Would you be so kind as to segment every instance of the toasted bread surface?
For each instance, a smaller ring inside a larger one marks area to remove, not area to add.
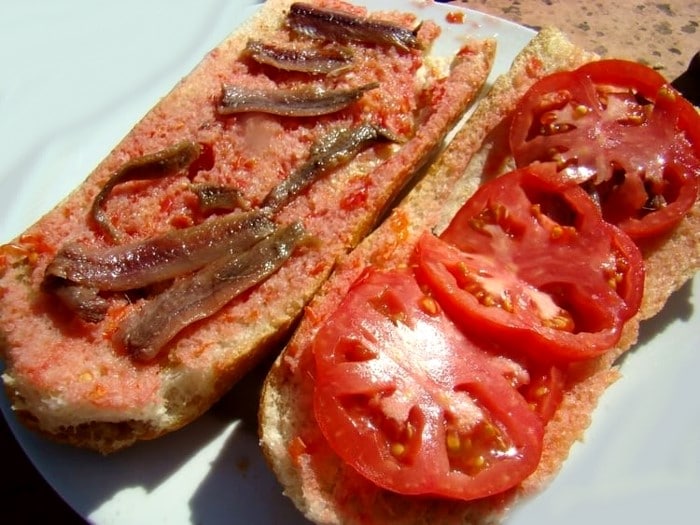
[[[510,164],[506,139],[508,118],[518,99],[537,79],[554,71],[572,69],[597,57],[574,46],[556,29],[544,28],[516,59],[510,71],[498,79],[470,119],[416,187],[400,204],[386,221],[345,258],[307,308],[298,330],[271,370],[264,385],[259,416],[259,429],[263,451],[287,495],[308,518],[317,523],[385,523],[408,524],[441,523],[498,523],[517,500],[541,490],[562,465],[575,441],[579,440],[590,423],[592,412],[604,390],[619,377],[615,360],[636,342],[640,321],[657,314],[671,294],[696,273],[700,265],[700,228],[697,203],[680,225],[669,236],[643,248],[647,273],[642,309],[628,322],[618,345],[600,358],[581,364],[568,379],[562,404],[545,429],[543,456],[537,470],[518,487],[504,494],[472,502],[466,502],[401,496],[376,487],[340,460],[323,438],[313,417],[313,361],[310,344],[324,319],[331,315],[351,285],[368,265],[394,267],[406,262],[420,234],[428,229],[438,233],[445,228],[455,213],[484,180],[506,170]]]
[[[15,412],[26,424],[56,440],[106,453],[177,429],[199,416],[269,351],[276,348],[339,258],[364,237],[388,204],[435,150],[478,92],[488,74],[494,55],[494,41],[473,41],[455,61],[428,58],[420,52],[399,53],[379,46],[359,55],[360,64],[351,79],[356,83],[392,64],[396,73],[363,99],[363,106],[342,111],[338,116],[299,121],[249,115],[223,119],[215,110],[224,82],[247,82],[257,86],[301,83],[299,76],[273,73],[251,64],[243,52],[249,38],[289,39],[283,25],[291,0],[269,0],[256,15],[215,49],[142,119],[75,191],[29,229],[4,246],[0,269],[0,350],[6,367],[3,379]],[[239,187],[254,208],[275,185],[305,160],[311,144],[338,127],[349,126],[362,119],[365,112],[403,140],[394,144],[380,144],[363,151],[348,164],[332,172],[278,212],[273,219],[283,225],[299,219],[314,242],[300,248],[274,275],[212,316],[184,329],[158,358],[147,363],[136,362],[112,341],[121,321],[149,298],[115,294],[105,320],[90,325],[65,312],[42,287],[45,269],[56,251],[67,241],[90,247],[109,246],[109,242],[95,230],[88,214],[94,197],[110,177],[130,159],[167,148],[184,139],[213,145],[214,167],[155,181],[136,181],[127,189],[114,189],[105,211],[129,240],[138,240],[207,219],[192,213],[191,183],[227,184]],[[320,0],[317,5],[360,13],[363,9],[333,0]],[[395,95],[409,104],[401,113],[385,110],[396,102]],[[411,15],[387,14],[399,23],[415,23]],[[430,24],[424,25],[418,37],[430,40]]]

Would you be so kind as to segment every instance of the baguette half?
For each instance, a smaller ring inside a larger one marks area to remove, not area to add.
[[[493,40],[472,40],[454,57],[431,57],[428,50],[398,51],[392,47],[358,45],[356,59],[362,62],[347,76],[332,77],[339,85],[378,81],[380,85],[364,94],[361,103],[329,116],[301,118],[267,117],[255,113],[232,117],[216,114],[223,84],[238,81],[277,86],[304,84],[310,79],[300,74],[278,73],[252,63],[243,51],[249,39],[284,41],[292,39],[284,23],[292,0],[268,0],[253,17],[218,46],[128,133],[81,185],[51,211],[0,250],[0,353],[5,365],[3,380],[14,411],[24,423],[54,440],[107,453],[176,430],[199,416],[285,337],[305,305],[328,276],[337,259],[363,238],[393,199],[438,148],[480,90],[491,68],[495,44]],[[195,173],[184,170],[155,181],[131,181],[112,190],[105,207],[110,223],[131,243],[212,219],[198,212],[191,189],[194,184],[237,185],[246,204],[255,208],[284,178],[307,161],[312,144],[340,128],[378,117],[379,123],[402,140],[370,146],[338,169],[331,169],[299,196],[273,213],[272,220],[280,226],[300,221],[310,241],[298,247],[278,270],[207,318],[186,327],[172,339],[155,359],[139,363],[114,340],[124,321],[164,290],[163,284],[138,293],[124,292],[110,294],[106,317],[97,322],[86,322],[67,312],[44,286],[46,267],[67,242],[97,250],[114,245],[89,216],[96,197],[120,169],[134,159],[164,151],[183,140],[209,145],[213,151],[212,167],[205,164]],[[362,15],[365,9],[335,0],[317,0],[312,4]],[[379,64],[375,74],[396,65],[395,76],[365,79],[371,60]],[[396,24],[418,24],[410,14],[382,13]],[[392,96],[404,90],[408,106],[396,111]],[[417,37],[432,41],[430,23],[422,25]]]
[[[545,28],[524,48],[507,73],[500,77],[449,146],[431,167],[427,174],[384,223],[346,257],[307,308],[299,328],[284,351],[274,364],[264,384],[259,413],[259,430],[262,449],[284,492],[310,521],[327,524],[391,523],[395,524],[499,523],[515,502],[541,490],[559,470],[574,443],[581,439],[591,420],[591,414],[604,390],[619,377],[615,361],[637,341],[639,322],[659,313],[670,295],[694,275],[700,267],[700,206],[697,202],[682,222],[670,235],[643,249],[647,275],[642,307],[637,315],[626,324],[619,344],[607,353],[583,366],[565,390],[563,402],[545,429],[543,454],[537,470],[517,487],[502,494],[470,502],[424,497],[403,496],[378,488],[340,460],[324,439],[313,417],[313,382],[309,375],[314,367],[310,347],[315,335],[325,319],[332,314],[354,281],[371,265],[394,267],[406,263],[421,233],[428,230],[440,233],[465,201],[484,180],[485,166],[508,165],[507,136],[508,117],[519,99],[536,80],[556,71],[573,69],[598,57],[575,46],[555,28]]]

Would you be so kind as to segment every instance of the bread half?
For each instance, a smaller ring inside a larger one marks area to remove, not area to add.
[[[322,436],[313,416],[313,380],[309,377],[314,366],[310,348],[316,332],[344,297],[351,285],[369,265],[393,267],[406,263],[421,233],[429,229],[437,233],[445,228],[455,213],[483,181],[484,173],[494,173],[484,166],[508,166],[507,131],[508,118],[518,100],[535,81],[552,72],[572,69],[597,57],[575,46],[555,28],[544,28],[520,53],[509,71],[498,79],[467,122],[417,186],[393,211],[389,218],[344,259],[307,308],[298,330],[271,370],[264,385],[259,414],[259,427],[262,449],[286,494],[310,521],[327,524],[391,523],[395,524],[499,523],[515,502],[542,489],[563,464],[574,442],[582,438],[600,396],[619,375],[614,361],[636,342],[640,321],[654,315],[662,308],[669,296],[695,274],[700,266],[700,206],[697,202],[684,220],[670,235],[651,246],[643,247],[647,274],[642,308],[636,317],[628,322],[619,345],[608,353],[582,366],[565,390],[564,400],[545,430],[543,457],[536,471],[516,488],[503,494],[471,502],[404,496],[378,488],[338,458]]]
[[[480,90],[490,70],[495,48],[494,40],[471,40],[454,56],[433,56],[430,45],[440,32],[436,24],[407,13],[368,14],[413,33],[419,45],[411,48],[364,42],[343,44],[352,53],[352,64],[342,72],[323,75],[284,70],[252,60],[246,46],[251,39],[283,46],[328,47],[333,51],[336,44],[292,33],[286,22],[292,0],[268,0],[254,16],[206,56],[199,65],[146,114],[79,187],[40,220],[0,248],[0,354],[5,364],[4,383],[15,413],[26,424],[53,439],[106,453],[178,429],[200,415],[283,339],[338,260],[368,233],[392,200],[431,157]],[[97,294],[108,303],[102,319],[85,319],[68,311],[47,282],[47,269],[66,246],[77,247],[74,252],[107,250],[205,224],[228,214],[259,213],[261,209],[277,229],[296,224],[303,232],[303,242],[297,243],[286,260],[263,280],[247,288],[214,313],[184,326],[152,357],[136,360],[123,335],[127,321],[136,323],[147,306],[186,276],[181,275],[136,290],[120,289]],[[296,117],[255,110],[233,115],[221,109],[227,85],[260,89],[329,88],[356,91],[356,99],[343,109],[328,114]],[[294,198],[265,200],[291,175],[303,169],[329,137],[369,122],[380,138],[344,162],[334,164]],[[203,186],[232,188],[239,199],[237,211],[203,210],[194,190]],[[366,9],[336,0],[313,0],[310,4],[364,18]],[[131,177],[144,157],[171,170],[162,177]],[[198,148],[196,158],[178,167],[173,150]]]

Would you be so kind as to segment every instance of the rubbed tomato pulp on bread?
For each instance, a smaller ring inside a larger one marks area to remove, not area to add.
[[[440,238],[426,232],[419,240],[409,266],[393,270],[369,267],[350,288],[336,310],[320,324],[309,349],[314,357],[314,413],[321,432],[331,449],[360,474],[383,489],[406,495],[430,495],[470,501],[512,490],[537,469],[543,448],[544,428],[561,401],[569,370],[610,350],[619,340],[623,324],[639,310],[644,280],[642,256],[635,244],[618,228],[606,222],[590,197],[573,183],[556,182],[554,165],[532,165],[488,181],[469,199]]]
[[[107,211],[112,221],[133,237],[148,236],[184,223],[194,223],[202,219],[198,214],[195,197],[190,189],[193,183],[225,184],[240,189],[250,206],[258,205],[269,191],[305,160],[312,145],[337,127],[348,127],[369,119],[401,137],[412,137],[418,124],[414,118],[420,104],[431,103],[430,94],[423,91],[422,81],[416,78],[417,71],[425,66],[421,53],[400,53],[382,48],[357,50],[356,56],[360,62],[349,76],[314,79],[310,82],[320,87],[341,89],[381,79],[380,87],[365,94],[360,101],[345,110],[318,118],[283,118],[257,113],[248,113],[227,117],[217,116],[212,99],[218,96],[222,84],[235,84],[253,88],[283,88],[298,85],[305,79],[285,72],[271,72],[264,67],[246,60],[218,61],[216,51],[206,59],[210,70],[206,79],[208,83],[196,101],[186,101],[191,107],[174,107],[175,119],[169,108],[158,111],[144,122],[142,132],[109,170],[118,168],[121,162],[149,151],[170,145],[175,137],[191,137],[213,148],[214,166],[190,179],[187,175],[144,184],[116,193],[111,197]],[[383,160],[380,153],[368,152],[367,164],[376,164]],[[428,67],[426,71],[429,76],[436,73]],[[148,145],[140,144],[145,135]],[[183,111],[182,121],[176,116]]]
[[[415,39],[415,45],[405,48],[363,41],[341,42],[352,58],[350,66],[339,73],[324,75],[285,70],[255,61],[245,49],[245,41],[234,36],[206,56],[202,63],[143,118],[79,188],[50,213],[0,250],[1,348],[7,365],[6,382],[17,410],[31,412],[39,427],[49,432],[90,422],[144,421],[182,425],[197,414],[172,415],[186,405],[207,407],[233,381],[253,365],[264,348],[292,323],[339,257],[358,242],[458,119],[488,74],[493,54],[493,42],[469,42],[453,61],[430,58],[430,46],[440,31],[434,23],[398,11],[373,14],[344,2],[318,1],[312,7],[380,20]],[[135,318],[154,297],[164,294],[172,279],[134,290],[101,291],[99,300],[106,299],[106,310],[89,322],[64,309],[49,285],[66,279],[50,273],[69,245],[76,254],[129,246],[216,221],[228,213],[255,213],[260,209],[264,219],[281,228],[299,221],[305,236],[273,274],[249,287],[212,315],[184,327],[153,360],[136,360],[117,339],[126,320]],[[339,109],[307,117],[262,110],[228,111],[228,85],[252,94],[304,90],[308,97],[329,93],[352,98]],[[293,33],[281,12],[258,18],[265,30],[253,36],[278,47],[332,48],[337,43]],[[197,190],[203,187],[235,189],[238,210],[205,210]],[[326,170],[286,198],[270,206],[270,194],[311,164]],[[351,140],[340,161],[322,156],[343,137],[342,130],[369,132],[371,138],[358,146]],[[168,155],[180,143],[198,154],[181,167]]]

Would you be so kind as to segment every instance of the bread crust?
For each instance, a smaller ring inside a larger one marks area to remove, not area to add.
[[[312,408],[313,382],[307,375],[313,368],[309,347],[319,326],[332,313],[356,278],[369,264],[390,267],[406,262],[420,234],[426,230],[441,231],[467,199],[487,177],[506,170],[509,165],[506,140],[508,117],[520,96],[539,78],[554,71],[572,69],[597,57],[573,45],[555,28],[544,28],[517,57],[508,73],[498,79],[492,89],[479,104],[474,114],[416,187],[400,204],[384,224],[364,240],[342,263],[307,308],[305,316],[290,343],[274,364],[264,384],[259,413],[259,428],[262,450],[287,495],[307,518],[317,523],[390,523],[397,524],[458,523],[498,523],[516,501],[541,490],[561,467],[575,441],[579,440],[590,423],[592,412],[604,390],[619,377],[615,361],[637,341],[639,322],[658,313],[670,295],[695,274],[700,266],[700,204],[696,203],[682,223],[666,237],[643,248],[647,273],[643,303],[640,312],[626,324],[619,344],[600,358],[581,364],[569,379],[561,406],[545,430],[543,455],[537,470],[519,486],[501,495],[472,502],[462,502],[400,496],[378,488],[362,478],[336,456],[325,441],[314,421]],[[310,452],[290,451],[299,435],[304,437]]]
[[[414,74],[415,82],[427,82],[422,88],[429,94],[433,111],[423,116],[422,125],[404,144],[373,148],[281,210],[274,219],[283,225],[303,218],[307,230],[322,242],[299,250],[275,275],[211,318],[185,329],[160,359],[143,365],[116,351],[109,339],[121,314],[89,328],[61,312],[40,288],[45,266],[57,247],[52,244],[45,252],[19,253],[27,247],[27,239],[40,238],[47,230],[57,239],[75,239],[86,244],[102,242],[90,225],[88,214],[93,198],[111,174],[133,156],[163,149],[181,140],[231,135],[234,125],[215,116],[215,101],[224,78],[243,68],[243,50],[249,38],[259,39],[279,31],[292,0],[268,0],[248,22],[224,41],[147,114],[73,193],[7,246],[12,247],[0,259],[0,354],[5,362],[4,385],[15,412],[23,423],[54,440],[109,453],[144,439],[152,439],[182,427],[203,413],[268,353],[278,348],[310,299],[325,280],[337,260],[365,236],[394,197],[440,144],[480,89],[492,64],[495,45],[493,41],[470,42],[471,52],[457,58],[450,70],[438,61],[425,63],[425,77]],[[50,359],[28,359],[37,327],[46,334],[39,344],[50,346],[53,353],[76,363],[70,381],[55,376]],[[324,225],[323,209],[339,208],[350,186],[364,180],[369,188],[366,202],[341,222],[330,214]],[[280,136],[296,135],[298,142],[311,141],[331,124],[325,123],[307,133],[305,125],[279,127]],[[261,198],[280,174],[264,172],[250,178],[252,199]],[[338,0],[315,0],[321,5],[347,9],[357,9]],[[137,229],[135,236],[154,234],[147,220],[143,232]],[[427,88],[444,81],[445,94]],[[133,306],[128,296],[120,304],[127,310]],[[106,378],[118,386],[105,387]],[[225,160],[232,163],[238,160],[232,155]],[[338,124],[351,121],[352,114]],[[251,129],[258,122],[250,118]],[[117,190],[114,199],[124,197]]]

